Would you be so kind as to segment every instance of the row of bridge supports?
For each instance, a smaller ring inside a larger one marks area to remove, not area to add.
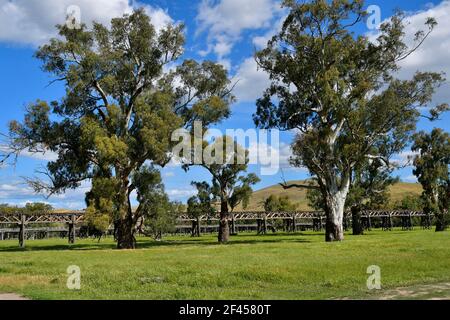
[[[233,214],[230,218],[230,233],[235,236],[238,231],[238,226],[243,226],[236,223],[238,221],[251,220],[256,221],[257,234],[266,234],[270,229],[275,231],[274,220],[283,221],[284,232],[296,232],[300,226],[310,228],[317,232],[323,230],[325,225],[325,217],[318,215],[313,215],[309,217],[298,218],[294,215],[275,218],[269,215],[260,214],[243,218],[241,214],[236,220]],[[32,224],[57,223],[67,225],[69,229],[63,229],[59,232],[67,232],[69,244],[74,244],[76,239],[76,227],[77,223],[82,223],[82,215],[74,213],[62,215],[53,215],[49,214],[31,216],[23,214],[12,216],[2,216],[0,213],[0,224],[17,225],[19,230],[18,234],[19,246],[24,249],[27,231],[27,225]],[[380,227],[384,230],[392,230],[394,226],[393,218],[400,219],[402,230],[412,230],[414,223],[413,219],[420,217],[420,223],[423,229],[430,229],[432,225],[432,217],[428,215],[413,215],[410,213],[402,215],[388,214],[370,215],[362,216],[361,221],[362,225],[365,230],[371,230],[374,225],[372,220],[375,218],[381,220],[381,225],[376,222],[375,226]],[[203,229],[211,228],[211,224],[202,227],[202,216],[192,220],[179,220],[192,223],[191,228],[192,236],[200,236]],[[347,215],[344,220],[344,226],[347,231],[351,227],[351,217]],[[299,219],[308,219],[308,223],[301,224],[297,223]],[[55,232],[50,228],[45,228],[42,232]],[[0,230],[0,240],[3,240],[3,234]],[[17,233],[17,231],[7,231]],[[215,221],[213,218],[210,222]],[[34,231],[37,229],[29,229]]]
[[[266,234],[269,228],[275,231],[274,225],[269,225],[267,217],[256,219],[257,225],[257,234]],[[289,218],[283,218],[284,224],[284,231],[289,232],[295,232],[298,230],[298,226],[297,221],[295,216]],[[313,218],[313,230],[318,232],[324,229],[323,217]],[[233,218],[231,225],[231,234],[236,234],[236,229],[234,220]]]
[[[18,222],[17,225],[19,229],[18,237],[19,245],[20,248],[25,248],[26,237],[27,231],[27,215],[23,214],[21,214]],[[70,222],[66,223],[68,224],[68,240],[69,244],[73,244],[75,243],[76,235],[76,216],[71,214],[70,218]],[[0,233],[0,240],[3,240],[3,233]]]
[[[390,231],[394,229],[393,216],[389,214],[381,217],[381,228],[385,231]],[[413,216],[409,213],[408,215],[400,217],[402,230],[414,230]],[[297,225],[295,216],[292,217],[283,219],[284,223],[284,231],[289,232],[297,232]],[[257,234],[266,234],[269,227],[267,217],[256,219],[257,225]],[[325,228],[324,217],[317,217],[312,219],[312,230],[318,232]],[[432,225],[432,217],[428,215],[423,217],[422,215],[420,224],[423,229],[431,229]],[[373,217],[369,216],[365,217],[361,217],[363,228],[370,231],[373,227]],[[347,215],[344,219],[344,228],[347,232],[351,227],[351,218]],[[236,222],[233,217],[230,223],[230,234],[237,234],[236,229]],[[200,221],[194,223],[200,231]],[[196,230],[195,234],[200,234],[200,232]]]
[[[258,235],[265,234],[267,233],[269,229],[275,230],[272,224],[269,224],[267,217],[256,219],[256,230]],[[283,219],[283,228],[285,232],[296,232],[298,229],[298,225],[295,217]],[[391,215],[381,216],[381,228],[385,231],[391,231],[394,227],[393,218]],[[411,215],[400,217],[402,230],[414,230],[413,218]],[[319,232],[323,230],[325,226],[324,217],[312,218],[312,231]],[[361,217],[361,221],[364,230],[372,231],[373,225],[372,217],[368,216],[369,217]],[[192,220],[192,236],[200,236],[201,224],[200,219]],[[430,229],[432,225],[431,216],[427,216],[425,217],[421,217],[421,225],[423,229]],[[237,227],[235,219],[233,217],[230,222],[230,235],[237,235]],[[346,232],[351,228],[351,220],[349,216],[344,217],[344,228]]]

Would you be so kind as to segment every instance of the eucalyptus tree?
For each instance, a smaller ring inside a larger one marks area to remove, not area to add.
[[[195,219],[192,231],[192,236],[201,237],[200,226],[200,217],[203,216],[211,217],[215,214],[216,210],[214,206],[214,203],[216,199],[214,192],[209,183],[205,181],[203,182],[192,182],[192,186],[195,186],[197,190],[197,195],[193,196],[187,200],[187,211],[188,215],[191,219]]]
[[[364,231],[361,219],[361,211],[364,209],[387,209],[390,201],[390,195],[389,188],[399,181],[398,177],[393,177],[392,174],[396,166],[387,166],[379,159],[374,160],[368,160],[361,168],[356,168],[353,176],[349,193],[346,202],[346,208],[350,208],[352,216],[352,227],[353,235],[362,235]]]
[[[204,157],[202,162],[198,165],[206,169],[212,175],[212,182],[208,187],[220,203],[220,224],[218,238],[218,242],[223,243],[228,242],[230,233],[229,226],[230,212],[240,204],[247,205],[252,193],[252,186],[261,181],[256,175],[252,173],[244,175],[248,168],[249,158],[249,152],[241,146],[231,137],[227,136],[218,137],[211,143],[203,143],[203,150]],[[187,170],[194,164],[187,164],[183,166]]]
[[[449,221],[450,183],[450,135],[441,129],[435,129],[430,133],[420,132],[415,135],[412,150],[420,154],[414,158],[414,164],[415,168],[413,172],[417,177],[423,188],[423,194],[424,206],[427,213],[436,217],[436,231],[443,231],[447,228]]]
[[[404,196],[401,200],[396,201],[394,204],[393,209],[398,210],[424,211],[424,201],[422,196],[409,194],[409,195]]]
[[[443,74],[418,72],[409,80],[400,80],[395,78],[400,62],[408,57],[420,46],[435,27],[436,21],[430,17],[425,24],[426,31],[418,31],[415,35],[415,43],[411,46],[406,45],[404,15],[399,12],[382,24],[376,37],[355,34],[354,30],[363,25],[367,13],[363,8],[363,1],[336,0],[332,1],[314,0],[309,2],[286,0],[282,4],[290,10],[280,32],[269,41],[266,48],[256,53],[256,59],[260,68],[270,75],[271,85],[257,102],[257,111],[254,117],[255,124],[262,128],[276,128],[298,132],[293,144],[293,156],[291,161],[293,165],[306,167],[317,180],[317,185],[285,184],[285,188],[301,187],[319,189],[324,203],[326,214],[326,241],[343,241],[343,219],[345,203],[348,195],[354,170],[368,159],[380,159],[388,163],[390,155],[403,149],[415,129],[415,125],[420,115],[418,107],[428,106],[435,90],[444,81]],[[436,117],[441,111],[449,108],[444,104],[434,108],[431,117]]]
[[[395,165],[386,166],[380,159],[368,160],[359,167],[354,169],[352,176],[349,190],[345,204],[344,213],[350,213],[352,217],[352,231],[353,235],[362,235],[364,230],[361,218],[361,211],[365,209],[388,209],[390,198],[389,187],[398,182],[400,180],[396,177],[393,177],[392,174],[396,167]],[[326,211],[326,206],[323,197],[319,189],[312,188],[307,191],[307,198],[310,206],[316,210]],[[312,186],[317,185],[316,179],[310,182]]]
[[[270,195],[264,202],[263,204],[265,212],[269,213],[270,212],[293,212],[297,210],[298,205],[292,202],[288,196],[280,196]]]
[[[226,70],[220,65],[207,61],[200,63],[193,60],[181,60],[185,39],[182,25],[169,25],[157,32],[143,9],[137,11],[112,20],[109,27],[95,22],[90,29],[84,25],[77,29],[72,29],[65,25],[58,26],[59,37],[40,47],[35,56],[43,62],[43,69],[65,86],[65,95],[61,100],[49,102],[38,101],[29,105],[23,122],[12,121],[10,125],[11,151],[5,158],[25,150],[30,152],[51,151],[58,155],[57,160],[50,162],[44,172],[48,177],[47,181],[30,179],[37,192],[60,193],[79,187],[82,182],[91,180],[94,185],[102,186],[110,191],[107,195],[102,193],[104,208],[96,208],[99,213],[107,212],[116,225],[119,249],[135,248],[136,223],[142,217],[145,206],[145,193],[138,196],[140,203],[136,210],[132,210],[132,195],[139,190],[139,181],[147,179],[149,172],[158,166],[164,166],[170,159],[169,152],[172,146],[171,133],[179,127],[188,127],[197,119],[205,125],[216,123],[229,115],[229,106],[233,99]],[[95,186],[90,194],[90,206],[96,207],[98,197]]]

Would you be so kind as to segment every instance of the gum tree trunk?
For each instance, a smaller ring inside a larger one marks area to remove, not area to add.
[[[136,241],[134,235],[134,227],[131,216],[127,216],[127,217],[118,221],[117,232],[117,248],[120,249],[135,249],[136,247]]]
[[[227,243],[229,240],[230,233],[228,217],[228,205],[227,201],[222,200],[221,205],[220,222],[218,239],[219,243]]]
[[[447,223],[445,214],[442,212],[440,212],[436,214],[436,227],[435,231],[438,232],[442,232],[446,230],[447,228]]]
[[[440,206],[439,205],[439,194],[437,190],[433,190],[433,201],[434,199],[433,208],[434,206],[433,211],[435,211],[436,225],[436,227],[435,231],[437,232],[441,232],[445,231],[447,227],[446,224],[446,218],[444,210],[441,210]]]
[[[344,240],[343,221],[344,217],[345,203],[349,190],[350,184],[350,179],[344,183],[343,183],[341,188],[338,188],[336,183],[331,184],[329,188],[326,193],[326,229],[325,238],[326,242],[342,241]]]
[[[344,240],[343,227],[343,220],[344,208],[341,203],[336,203],[336,205],[332,207],[328,208],[328,211],[326,219],[326,233],[325,238],[326,242],[340,241]]]
[[[351,208],[352,218],[352,229],[353,235],[363,235],[364,233],[364,231],[361,220],[361,208],[358,206],[354,206]]]
[[[136,249],[136,241],[135,236],[136,224],[133,218],[133,213],[129,196],[128,185],[129,183],[128,178],[123,178],[123,189],[127,190],[122,193],[120,200],[119,216],[120,218],[117,222],[116,229],[117,227],[117,249]]]

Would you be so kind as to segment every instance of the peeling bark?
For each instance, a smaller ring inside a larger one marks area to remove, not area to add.
[[[326,193],[326,231],[325,238],[327,242],[341,241],[344,240],[343,223],[345,206],[345,202],[349,191],[350,185],[349,179],[343,183],[341,188],[338,188],[336,183],[332,183]]]

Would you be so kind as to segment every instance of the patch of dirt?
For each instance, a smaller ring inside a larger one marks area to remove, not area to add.
[[[436,284],[419,285],[410,287],[403,287],[385,291],[380,295],[376,298],[383,300],[401,300],[406,299],[429,300],[450,300],[450,283],[438,283]]]
[[[5,294],[0,294],[0,301],[15,301],[30,300],[26,298],[16,294],[12,293],[7,293]]]

